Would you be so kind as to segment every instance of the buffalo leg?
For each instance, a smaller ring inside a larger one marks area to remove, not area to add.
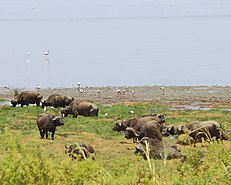
[[[56,108],[60,107],[56,104],[53,104],[54,109],[55,108]]]
[[[52,140],[54,140],[54,138],[55,130],[54,132],[53,130],[52,134],[51,138],[52,136]]]
[[[78,112],[73,112],[73,117],[76,118],[78,116]]]
[[[78,112],[79,111],[75,110],[72,112],[73,118],[76,118],[78,116]]]
[[[48,139],[48,131],[46,130],[44,131],[46,135],[46,139]]]
[[[42,129],[39,129],[41,139],[44,138],[44,133]]]

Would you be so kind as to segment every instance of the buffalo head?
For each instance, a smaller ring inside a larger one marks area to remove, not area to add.
[[[68,115],[67,110],[68,109],[65,108],[61,109],[62,118],[63,117],[67,117]]]
[[[156,116],[160,119],[159,123],[161,124],[165,123],[165,120],[166,114],[157,114]]]
[[[60,126],[64,125],[64,121],[63,118],[59,117],[56,117],[52,119],[52,124],[54,124],[56,126]]]
[[[12,106],[14,107],[18,104],[18,100],[16,98],[12,98],[11,101]]]
[[[123,121],[124,120],[120,121],[117,121],[112,129],[114,131],[126,131],[124,130],[128,127],[124,126]]]
[[[125,134],[125,138],[130,139],[132,138],[139,137],[139,133],[136,131],[135,130],[135,129],[131,127],[127,127],[124,133]]]

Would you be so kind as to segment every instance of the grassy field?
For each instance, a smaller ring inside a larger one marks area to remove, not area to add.
[[[231,112],[217,108],[207,111],[180,111],[168,110],[168,107],[157,105],[150,103],[141,103],[125,105],[121,104],[109,105],[99,105],[100,109],[100,113],[98,118],[80,116],[76,118],[69,116],[64,119],[65,125],[57,128],[54,140],[48,139],[41,139],[35,121],[38,115],[44,112],[42,108],[32,106],[20,108],[20,107],[13,108],[9,106],[0,106],[0,180],[1,184],[42,184],[60,184],[64,185],[79,184],[105,184],[112,185],[116,184],[120,185],[133,184],[205,184],[230,184],[231,180],[231,141],[214,141],[193,146],[179,146],[183,154],[187,155],[187,160],[183,162],[178,159],[168,161],[166,160],[155,160],[147,161],[143,160],[141,156],[134,155],[134,148],[135,144],[130,140],[125,139],[122,132],[113,132],[112,128],[116,120],[130,118],[129,110],[133,110],[137,116],[142,114],[154,112],[167,114],[166,121],[169,124],[184,124],[198,120],[215,120],[222,124],[224,128],[231,129]],[[85,161],[72,161],[71,158],[64,153],[64,144],[71,144],[82,141],[85,141],[91,144],[97,152],[95,161],[88,159]],[[49,109],[47,111],[60,116],[59,109]],[[201,157],[204,153],[203,162],[201,162]],[[103,117],[105,113],[109,113],[107,117]]]

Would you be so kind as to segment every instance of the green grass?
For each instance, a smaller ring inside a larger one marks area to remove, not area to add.
[[[201,145],[191,146],[180,146],[181,152],[187,155],[187,159],[184,163],[177,159],[168,161],[164,160],[156,160],[144,161],[141,156],[134,155],[134,148],[135,144],[130,140],[125,139],[122,132],[113,132],[112,128],[116,120],[121,119],[127,119],[132,117],[128,111],[133,110],[137,116],[148,113],[167,113],[166,123],[171,124],[185,124],[197,120],[215,120],[224,125],[225,128],[231,129],[231,113],[218,108],[207,111],[171,111],[165,106],[148,103],[149,104],[109,105],[99,105],[100,109],[99,117],[85,117],[79,116],[73,119],[70,115],[64,119],[65,125],[57,128],[55,135],[55,140],[48,139],[40,139],[39,133],[35,121],[38,115],[43,113],[43,109],[34,106],[26,107],[16,107],[4,106],[0,108],[0,180],[1,184],[42,184],[68,184],[106,184],[110,185],[137,184],[219,184],[230,184],[231,178],[231,141],[215,141]],[[80,141],[87,141],[97,150],[96,161],[89,159],[85,161],[72,161],[64,152],[64,145],[74,143]],[[49,107],[48,112],[60,115],[59,109],[50,109]],[[107,117],[103,116],[107,113]]]

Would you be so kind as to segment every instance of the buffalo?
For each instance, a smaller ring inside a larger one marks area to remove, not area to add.
[[[134,128],[135,131],[140,131],[141,125],[148,121],[154,120],[162,127],[165,122],[165,116],[161,114],[150,114],[148,115],[144,115],[140,117],[133,118],[125,121],[117,121],[113,128],[111,129],[114,131],[125,131],[127,127],[131,127]]]
[[[162,129],[162,133],[164,136],[175,135],[176,133],[176,127],[175,129],[174,125],[167,125]]]
[[[147,160],[148,156],[149,158],[160,159],[166,159],[168,160],[173,159],[180,158],[183,160],[187,159],[186,158],[186,156],[181,154],[180,149],[179,151],[176,145],[170,142],[166,142],[160,141],[154,138],[143,138],[138,146],[135,147],[135,154],[142,154],[140,155],[144,158],[143,159]]]
[[[94,103],[86,102],[73,101],[68,107],[64,108],[61,110],[61,114],[65,117],[69,116],[67,115],[72,113],[73,117],[77,117],[78,115],[87,116],[98,116],[99,109]]]
[[[125,138],[130,139],[132,139],[131,138],[140,140],[144,137],[154,138],[161,141],[162,139],[161,128],[159,124],[155,120],[151,120],[146,122],[141,125],[140,131],[136,131],[135,129],[131,127],[127,127],[124,133],[125,133]]]
[[[205,140],[211,140],[212,138],[223,140],[227,140],[228,138],[227,132],[224,130],[218,122],[210,120],[211,121],[192,121],[194,122],[188,124],[175,126],[171,125],[168,126],[163,129],[162,133],[165,135],[170,135],[168,134],[174,135],[183,135],[181,134],[185,135],[181,137],[179,136],[180,140],[178,141],[181,142],[182,137],[184,141],[186,138],[188,141],[186,143],[190,143],[188,142],[189,140],[192,143],[202,142],[203,138]],[[188,137],[185,136],[189,135],[188,136]]]
[[[89,155],[93,155],[92,158],[92,160],[95,160],[95,156],[96,152],[90,144],[83,142],[80,143],[72,144],[68,146],[65,145],[65,153],[68,154],[71,158],[72,156],[72,160],[77,159],[81,160],[85,160],[87,158],[91,156]]]
[[[52,140],[54,140],[54,136],[56,129],[57,126],[61,126],[65,124],[64,123],[63,118],[59,117],[57,117],[54,115],[50,113],[47,113],[39,115],[36,121],[37,123],[38,128],[40,133],[41,139],[44,138],[44,134],[46,134],[46,140],[48,137],[48,131],[53,133],[52,134],[51,136],[52,138]]]
[[[14,107],[18,104],[21,104],[21,107],[25,106],[24,105],[35,104],[38,106],[40,106],[40,104],[42,97],[40,94],[41,93],[28,91],[24,91],[22,92],[17,96],[12,99],[11,100],[12,107]]]
[[[200,122],[194,122],[190,124],[187,125],[187,128],[192,131],[189,134],[190,137],[192,137],[195,143],[200,142],[202,142],[202,138],[205,140],[210,140],[213,138],[215,138],[217,141],[218,139],[222,140],[226,139],[226,136],[225,136],[219,123],[215,121],[202,121]]]
[[[56,108],[57,107],[65,107],[69,105],[70,105],[70,104],[74,99],[73,97],[68,95],[68,96],[65,95],[54,94],[50,95],[47,99],[48,100],[44,100],[42,103],[42,107],[44,108],[46,106],[52,106]]]

